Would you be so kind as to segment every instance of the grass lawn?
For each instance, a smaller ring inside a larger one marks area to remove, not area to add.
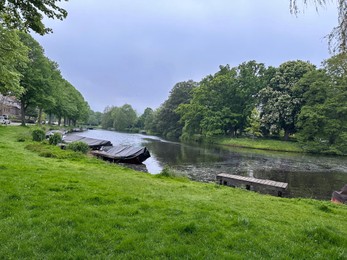
[[[318,201],[306,199],[290,199],[273,197],[217,185],[193,182],[186,180],[146,174],[117,166],[77,153],[61,150],[56,147],[28,141],[29,128],[9,126],[0,126],[0,259],[166,259],[347,259],[347,205],[334,205],[328,201]]]
[[[216,142],[223,145],[233,146],[240,147],[257,149],[268,150],[276,151],[295,152],[304,152],[297,142],[293,142],[276,140],[263,139],[241,138],[225,138],[221,139],[216,141]]]

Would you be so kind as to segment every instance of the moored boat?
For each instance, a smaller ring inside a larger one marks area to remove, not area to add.
[[[119,145],[115,146],[105,146],[101,148],[102,149],[95,151],[90,152],[97,157],[109,161],[114,162],[127,163],[140,164],[150,157],[150,154],[146,147],[136,147],[124,145]]]
[[[332,194],[332,196],[331,201],[335,203],[340,204],[347,203],[347,184],[339,191],[334,191]]]
[[[86,143],[92,150],[98,150],[102,148],[100,147],[107,146],[112,146],[112,144],[110,141],[106,140],[97,139],[85,137],[77,135],[67,135],[63,137],[63,142],[67,144],[74,142],[78,142],[77,141]]]

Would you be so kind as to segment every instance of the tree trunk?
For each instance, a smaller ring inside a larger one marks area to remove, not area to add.
[[[42,119],[42,108],[39,108],[38,119],[38,125],[41,126],[42,122],[41,123]]]
[[[23,126],[27,125],[25,123],[25,105],[23,101],[21,101],[21,125]]]
[[[289,139],[289,136],[290,134],[288,130],[286,129],[285,128],[284,139],[286,141],[290,140]]]

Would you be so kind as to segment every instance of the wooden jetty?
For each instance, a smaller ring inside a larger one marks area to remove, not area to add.
[[[220,185],[224,185],[232,187],[243,187],[249,190],[255,191],[259,192],[273,195],[281,197],[284,195],[286,190],[288,186],[288,183],[273,181],[272,180],[260,179],[249,177],[244,177],[244,176],[222,173],[217,175],[217,181]]]

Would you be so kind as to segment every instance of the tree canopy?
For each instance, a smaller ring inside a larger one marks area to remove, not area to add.
[[[31,35],[24,32],[17,32],[21,43],[25,46],[28,51],[27,56],[26,66],[18,67],[18,71],[21,75],[19,84],[23,91],[18,97],[21,104],[21,118],[23,126],[26,121],[26,117],[30,111],[38,110],[38,122],[41,122],[41,117],[43,110],[50,115],[55,115],[60,125],[62,118],[67,125],[74,124],[79,120],[87,121],[90,108],[76,88],[63,78],[59,70],[57,63],[48,59],[45,55],[42,47]]]
[[[329,42],[330,50],[335,53],[338,52],[347,52],[347,0],[337,0],[338,18],[338,23],[327,36]],[[324,0],[315,0],[311,1],[305,0],[301,0],[306,7],[312,1],[315,6],[317,10],[319,6],[323,6],[332,1]],[[292,13],[297,14],[301,11],[298,4],[298,0],[290,0],[290,9]]]
[[[0,23],[0,43],[1,41],[0,50],[0,93],[6,94],[10,93],[13,95],[18,95],[22,94],[24,90],[22,86],[20,86],[20,79],[21,75],[18,69],[25,67],[28,60],[28,48],[21,42],[19,37],[15,31],[5,29]]]
[[[24,1],[12,0],[0,0],[0,23],[5,27],[11,29],[18,29],[22,31],[28,32],[30,29],[39,34],[42,35],[46,34],[52,31],[52,29],[45,26],[42,20],[43,20],[44,16],[51,19],[56,19],[63,20],[67,15],[67,11],[58,5],[62,0],[28,0]]]

